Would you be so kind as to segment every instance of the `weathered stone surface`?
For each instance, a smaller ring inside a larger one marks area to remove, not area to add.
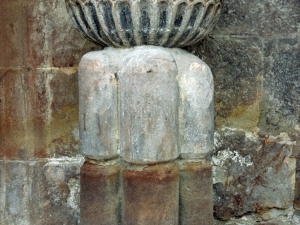
[[[123,50],[108,48],[100,52],[93,52],[85,55],[80,64],[79,78],[80,114],[81,152],[91,158],[112,158],[120,154],[127,161],[135,163],[150,163],[168,161],[178,157],[178,145],[183,157],[204,157],[212,150],[213,140],[213,81],[211,73],[207,65],[196,57],[182,50],[176,49],[164,49],[160,47],[144,46]],[[120,148],[118,141],[120,137]],[[120,135],[118,132],[120,126]]]
[[[180,198],[179,202],[180,206],[179,211],[179,217],[180,225],[212,225],[213,221],[213,201],[212,203],[213,191],[212,167],[209,162],[205,161],[206,162],[187,162],[182,164],[180,168]]]
[[[5,201],[6,195],[5,191],[6,187],[5,182],[5,173],[4,160],[1,159],[0,162],[0,224],[4,224],[5,206]]]
[[[18,224],[23,225],[34,224],[39,225],[62,224],[70,225],[78,224],[79,218],[79,172],[82,162],[82,158],[72,159],[66,159],[60,160],[16,161],[18,160],[10,161],[0,160],[0,220],[1,224]]]
[[[81,139],[80,146],[81,153],[91,158],[110,158],[118,156],[119,145],[119,130],[118,95],[118,69],[119,64],[118,60],[122,60],[122,53],[125,54],[126,50],[119,55],[118,56],[117,52],[103,51],[92,52],[85,55],[80,62],[79,77],[79,108],[80,138]]]
[[[5,206],[4,217],[4,224],[16,224],[25,225],[30,224],[29,215],[29,193],[28,171],[28,167],[26,162],[11,161],[5,163],[5,173],[4,177],[6,177],[1,181],[5,180],[5,202],[3,202]]]
[[[75,159],[71,160],[65,160],[41,161],[29,162],[29,182],[31,187],[30,194],[30,205],[28,208],[28,213],[30,216],[30,224],[44,225],[45,224],[62,224],[71,225],[79,223],[79,191],[80,187],[79,180],[79,176],[80,166],[82,162],[81,159]]]
[[[86,2],[85,0],[66,0],[66,5],[69,13],[77,29],[89,40],[93,42],[104,46],[125,47],[129,47],[143,45],[154,45],[168,47],[179,47],[194,43],[199,41],[208,33],[215,23],[219,16],[223,2],[223,0],[213,0],[195,1],[179,0],[159,2],[154,1],[150,2],[129,0],[125,1],[106,1],[104,2],[96,0]]]
[[[285,39],[270,41],[266,43],[265,51],[266,67],[266,73],[263,84],[264,86],[264,94],[263,101],[261,105],[262,111],[261,111],[259,127],[266,131],[275,133],[284,132],[291,132],[300,134],[300,130],[299,126],[300,122],[300,100],[299,102],[300,94],[300,63],[299,59],[300,55],[300,49],[299,40],[295,39]]]
[[[214,95],[215,93],[215,124],[217,129],[223,126],[229,126],[248,130],[252,130],[256,128],[259,120],[260,111],[259,107],[260,101],[261,85],[261,81],[263,74],[263,55],[261,42],[257,39],[252,39],[248,41],[244,41],[243,39],[232,39],[223,37],[214,39],[209,38],[205,40],[198,46],[194,50],[196,55],[206,62],[211,69],[214,76],[215,90]]]
[[[46,90],[49,97],[46,98],[48,101],[46,118],[45,119],[46,123],[45,130],[46,135],[45,142],[46,142],[47,154],[51,156],[67,156],[69,157],[77,155],[79,151],[79,142],[78,119],[78,77],[77,70],[73,68],[66,69],[52,70],[49,72],[45,71],[44,74],[49,74],[45,84]]]
[[[300,162],[299,158],[297,158],[296,167],[295,185],[295,189],[294,204],[295,209],[300,210]]]
[[[78,125],[78,96],[76,67],[82,54],[93,49],[95,46],[86,41],[72,26],[66,11],[64,2],[55,0],[46,2],[32,1],[4,1],[0,3],[0,19],[3,24],[0,34],[1,41],[0,68],[1,111],[0,116],[0,157],[6,157],[12,159],[24,159],[32,157],[42,157],[62,155],[72,156],[78,153],[78,142],[73,135]],[[60,70],[51,66],[64,67]]]
[[[21,69],[0,69],[0,100],[1,104],[0,113],[0,144],[1,142],[0,151],[0,157],[17,158],[24,158],[25,147],[26,125],[25,101],[24,97],[25,93],[24,82],[24,77]]]
[[[276,0],[270,1],[252,0],[254,1],[240,0],[235,0],[233,1],[225,0],[221,15],[214,30],[213,35],[241,35],[246,37],[257,36],[269,37],[270,36],[290,36],[294,33],[297,33],[300,20],[299,10],[300,4],[298,0],[284,1]]]
[[[120,166],[118,165],[101,166],[87,162],[85,162],[81,169],[81,191],[80,196],[81,224],[92,225],[109,225],[120,224],[120,201],[119,197],[120,177]]]
[[[55,0],[51,1],[23,0],[23,14],[24,34],[24,65],[31,68],[42,67],[49,67],[53,66],[58,67],[70,67],[78,65],[81,56],[86,52],[93,50],[95,46],[83,38],[72,25],[72,23],[65,9],[64,1]]]
[[[79,218],[79,171],[82,160],[81,158],[74,159],[70,159],[65,158],[65,160],[60,160],[16,161],[18,160],[10,161],[0,160],[0,213],[1,211],[0,220],[1,224],[18,224],[22,225],[35,224],[39,225],[62,224],[70,225],[78,224]]]
[[[178,135],[178,100],[179,92],[178,83],[176,79],[178,72],[175,60],[171,54],[161,48],[152,47],[146,48],[138,48],[125,56],[123,62],[119,75],[120,128],[120,148],[122,157],[127,161],[140,163],[168,161],[178,157],[177,139]]]
[[[169,50],[175,58],[178,69],[178,82],[180,90],[179,118],[179,136],[178,147],[182,158],[205,157],[213,148],[214,117],[214,109],[213,94],[214,90],[213,79],[210,69],[203,61],[191,54],[189,54],[185,51],[177,49]]]
[[[171,224],[178,225],[178,212],[179,208],[178,204],[179,200],[179,173],[177,165],[158,165],[147,167],[141,170],[135,170],[125,169],[122,171],[123,187],[123,214],[122,224],[125,225],[150,225],[154,224],[167,225]]]
[[[273,209],[263,212],[260,214],[248,214],[238,218],[233,218],[228,221],[224,221],[216,220],[215,218],[213,225],[255,225],[253,224],[262,225],[298,225],[300,221],[300,217],[294,212],[293,207],[290,207],[290,208],[282,210],[283,209]],[[265,220],[264,221],[262,217],[261,216],[265,214],[271,215],[271,219]]]
[[[289,158],[294,144],[286,134],[282,134],[276,137],[230,129],[223,129],[215,134],[215,149],[212,157],[214,177],[214,209],[216,217],[222,219],[228,219],[234,216],[239,216],[251,212],[260,212],[272,208],[287,208],[293,205],[293,200],[294,183],[295,175],[295,159]]]
[[[33,157],[39,158],[58,155],[71,156],[78,154],[78,138],[76,132],[78,125],[78,99],[77,76],[76,69],[70,69],[70,73],[66,69],[62,70],[55,69],[51,70],[46,69],[30,70],[8,69],[0,69],[0,94],[1,103],[0,114],[0,156],[12,159],[27,159]]]
[[[0,58],[0,67],[20,67],[23,61],[23,23],[22,19],[23,15],[22,14],[22,0],[11,1],[9,0],[1,0],[0,5],[0,21],[1,25],[0,40],[0,47],[1,51]]]

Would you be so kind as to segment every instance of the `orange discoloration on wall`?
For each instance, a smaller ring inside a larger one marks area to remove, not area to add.
[[[0,88],[1,96],[1,121],[0,128],[3,135],[1,138],[4,145],[0,146],[1,151],[1,155],[10,158],[23,158],[23,153],[27,150],[24,150],[26,146],[26,138],[25,134],[27,129],[26,125],[25,100],[25,96],[23,75],[22,70],[18,69],[0,69],[1,84]]]
[[[80,206],[81,210],[81,223],[86,224],[96,225],[115,224],[119,224],[119,189],[120,183],[119,185],[120,165],[108,166],[101,166],[97,165],[87,162],[85,162],[81,169],[81,174],[80,172],[81,180]]]
[[[146,225],[155,224],[178,224],[179,192],[179,172],[177,166],[173,165],[158,165],[156,166],[150,166],[140,171],[124,169],[122,173],[124,195],[122,203],[124,203],[123,210],[123,224],[142,224]]]
[[[78,125],[78,108],[77,69],[80,58],[85,53],[94,49],[101,49],[83,38],[77,30],[73,28],[72,22],[67,14],[64,1],[53,1],[19,0],[14,1],[2,0],[0,4],[0,21],[2,25],[0,35],[0,126],[0,156],[9,159],[18,159],[41,158],[59,155],[69,155],[76,154],[78,150],[78,138],[73,136],[74,131]],[[61,151],[66,147],[68,151]]]
[[[0,68],[7,67],[21,67],[23,60],[23,39],[22,8],[22,0],[16,0],[12,1],[8,0],[0,0],[0,7],[1,11],[0,16],[1,29],[0,36],[0,47],[1,51],[0,56]]]

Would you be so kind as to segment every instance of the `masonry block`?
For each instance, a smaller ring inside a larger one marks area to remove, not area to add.
[[[0,47],[1,51],[0,58],[0,67],[20,67],[23,60],[23,37],[22,4],[22,0],[11,1],[9,0],[2,0],[0,3],[0,23],[2,24],[1,28],[0,37]]]
[[[87,162],[85,162],[81,169],[81,189],[80,198],[81,220],[81,224],[88,225],[115,225],[119,224],[120,219],[119,198],[119,188],[120,184],[119,177],[120,165],[105,166],[101,166]]]
[[[213,222],[213,204],[212,200],[213,196],[213,190],[212,167],[210,163],[206,161],[202,162],[187,162],[182,164],[180,168],[180,207],[179,211],[180,225],[211,225]]]
[[[24,66],[28,68],[70,67],[77,66],[82,55],[86,52],[88,52],[94,49],[102,49],[84,39],[72,25],[72,23],[66,10],[64,1],[50,1],[28,0],[23,0],[22,3],[23,8],[22,12],[18,12],[23,16],[23,33],[24,37],[22,41],[24,48]]]
[[[26,105],[24,97],[25,93],[24,82],[24,77],[21,69],[0,69],[0,102],[1,100],[0,117],[0,157],[15,158],[24,158],[26,150],[26,139],[25,137],[27,133],[26,126],[26,114],[25,105]]]
[[[141,170],[124,169],[122,172],[123,186],[123,197],[122,204],[123,202],[122,225],[169,225],[174,225],[178,224],[179,194],[179,173],[177,165],[157,165],[147,167]]]

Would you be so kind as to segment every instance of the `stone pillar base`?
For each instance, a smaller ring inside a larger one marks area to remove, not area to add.
[[[212,174],[210,164],[205,161],[207,155],[213,148],[214,117],[213,110],[213,79],[209,67],[197,57],[183,50],[149,46],[142,46],[128,49],[119,49],[107,48],[102,51],[88,53],[82,58],[79,68],[79,108],[80,142],[81,153],[90,159],[92,163],[85,163],[81,171],[81,220],[83,224],[166,225],[180,224],[191,225],[200,225],[212,224]],[[115,164],[118,158],[120,162]]]
[[[114,165],[99,165],[88,162],[85,162],[81,169],[81,193],[80,197],[81,219],[81,224],[88,225],[177,225],[212,225],[213,217],[212,194],[212,168],[210,163],[206,161],[200,162],[186,162],[181,160],[177,160],[172,163],[165,163],[149,166],[142,166],[132,165],[125,163]]]

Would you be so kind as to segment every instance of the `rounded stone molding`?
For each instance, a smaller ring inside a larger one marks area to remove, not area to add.
[[[67,9],[76,27],[84,37],[93,42],[102,46],[127,47],[145,45],[151,45],[167,47],[182,47],[193,44],[201,40],[212,29],[220,14],[223,0],[153,0],[149,1],[145,0],[66,0]]]
[[[178,158],[193,160],[203,160],[213,150],[214,132],[213,78],[208,66],[197,57],[181,49],[152,46],[137,46],[139,47],[121,49],[117,48],[106,48],[101,51],[96,51],[85,54],[80,62],[78,78],[79,82],[79,116],[80,152],[88,158],[103,161],[120,157],[127,162],[134,164],[153,164],[171,161]]]

